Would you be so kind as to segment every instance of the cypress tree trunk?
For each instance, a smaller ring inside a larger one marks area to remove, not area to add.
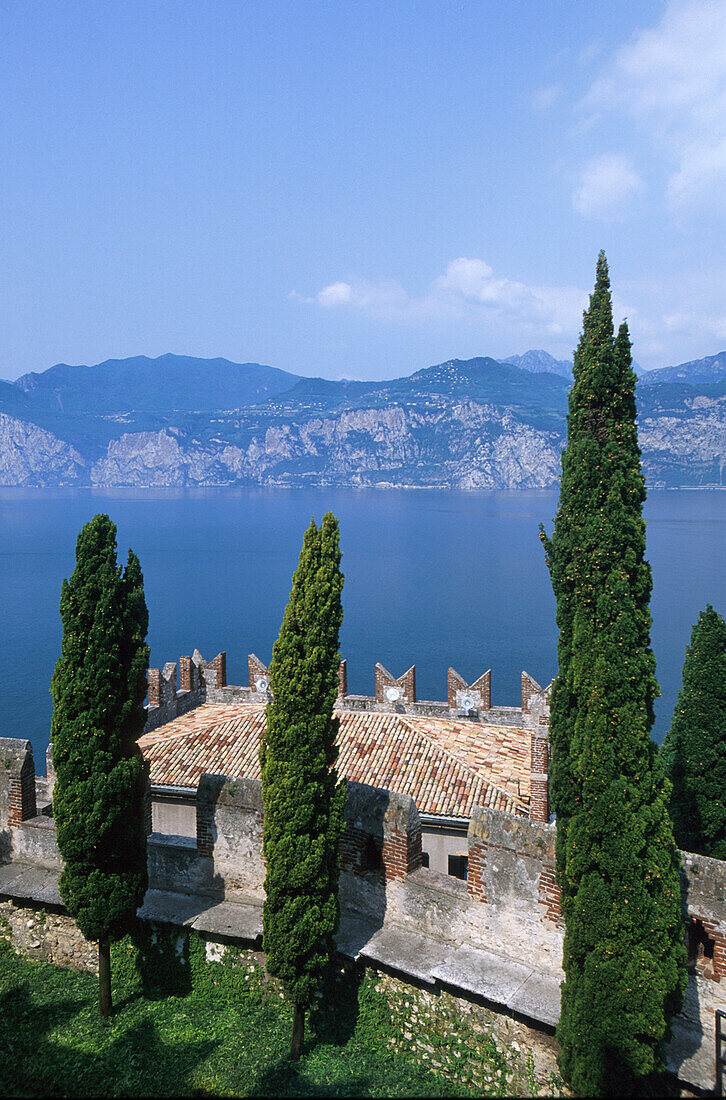
[[[290,1056],[292,1061],[297,1061],[301,1056],[304,1038],[305,1011],[305,1007],[296,1003],[294,1006]]]
[[[557,604],[559,668],[551,698],[552,761],[552,801],[557,820],[557,870],[565,922],[561,1014],[557,1033],[561,1048],[560,1069],[579,1095],[603,1095],[638,1092],[648,1076],[664,1068],[663,1045],[685,989],[685,951],[680,907],[679,860],[667,811],[664,777],[650,736],[657,685],[649,637],[651,573],[645,557],[644,484],[637,441],[634,373],[626,324],[614,339],[608,266],[602,253],[598,260],[597,279],[575,356],[574,381],[569,403],[567,448],[563,454],[559,508],[551,541],[542,534]]]
[[[100,940],[98,944],[99,978],[99,1011],[102,1019],[108,1019],[112,1014],[111,972],[110,955],[110,941],[107,937]]]

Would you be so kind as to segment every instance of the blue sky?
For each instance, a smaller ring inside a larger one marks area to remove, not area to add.
[[[534,346],[570,358],[601,246],[609,257],[617,315],[629,317],[636,359],[646,368],[667,365],[726,349],[726,0],[521,0],[515,5],[491,0],[306,3],[275,0],[207,3],[6,0],[0,8],[0,206],[2,217],[0,376],[9,378],[59,362],[90,363],[113,357],[175,353],[264,362],[301,374],[377,378],[398,375],[453,357],[506,356]]]

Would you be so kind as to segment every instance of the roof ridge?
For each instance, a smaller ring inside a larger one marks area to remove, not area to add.
[[[442,746],[438,740],[408,721],[409,717],[419,718],[428,716],[411,716],[398,714],[394,717],[403,719],[411,731],[423,737],[439,750],[456,761],[459,766],[481,781],[484,786],[491,788],[524,809],[528,808],[527,803],[523,800],[521,795],[515,795],[483,775],[449,748]]]

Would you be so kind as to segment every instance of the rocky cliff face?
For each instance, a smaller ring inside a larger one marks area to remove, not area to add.
[[[109,445],[107,455],[92,465],[89,477],[95,486],[223,485],[244,482],[270,486],[319,485],[361,487],[439,486],[464,489],[487,488],[543,488],[555,484],[559,475],[560,435],[517,422],[513,415],[469,401],[427,414],[400,407],[350,410],[334,416],[314,417],[303,423],[274,423],[254,429],[243,443],[233,437],[239,433],[217,431],[215,441],[203,444],[169,428],[156,432],[127,433]]]
[[[87,480],[86,463],[73,446],[59,439],[51,433],[35,425],[0,413],[0,484],[7,486],[59,486],[75,484]]]
[[[726,462],[726,385],[705,385],[700,393],[690,386],[647,386],[640,395],[639,438],[648,484],[660,486],[683,486],[706,485],[722,487],[726,484],[724,477]]]
[[[248,484],[267,486],[434,487],[461,489],[535,489],[555,486],[560,476],[560,454],[565,440],[568,381],[548,373],[533,373],[490,360],[452,361],[388,383],[337,383],[308,379],[258,405],[228,410],[171,411],[162,409],[160,394],[153,413],[132,409],[111,414],[63,413],[30,404],[14,415],[0,412],[0,485],[74,485],[155,487]],[[650,486],[723,485],[726,462],[726,382],[706,385],[656,384],[638,387],[639,429],[645,472]]]

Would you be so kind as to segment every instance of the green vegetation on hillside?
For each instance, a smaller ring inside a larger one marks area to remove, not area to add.
[[[441,1078],[391,1050],[387,1040],[392,1026],[385,1002],[368,980],[313,1014],[310,1041],[295,1064],[288,1055],[292,1009],[265,980],[262,969],[245,964],[240,952],[231,949],[221,963],[208,964],[204,957],[205,944],[193,935],[185,948],[169,952],[171,965],[149,971],[128,938],[113,946],[116,1012],[105,1025],[95,1010],[95,976],[22,959],[0,942],[0,1021],[4,1033],[0,1096],[106,1096],[443,1096],[483,1095],[481,1089]],[[492,1067],[496,1071],[502,1059],[492,1054]]]

